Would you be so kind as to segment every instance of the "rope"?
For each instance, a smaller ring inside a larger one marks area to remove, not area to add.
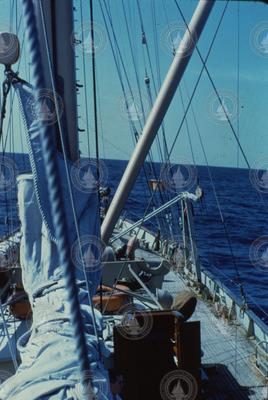
[[[193,162],[195,167],[196,167],[196,164],[194,154],[192,142],[191,138],[190,133],[189,125],[187,117],[186,116],[185,120],[187,135],[189,142],[190,149],[192,157]],[[185,106],[183,98],[182,90],[180,86],[179,89],[179,90],[182,106],[183,111],[185,114]]]
[[[97,193],[98,193],[99,204],[100,204],[99,177],[100,179],[99,158],[99,146],[98,123],[98,109],[97,99],[96,76],[96,63],[95,54],[94,21],[94,17],[93,2],[94,1],[90,0],[90,24],[91,46],[91,53],[92,69],[93,91],[93,111],[94,117],[95,139],[96,156],[97,172],[97,177],[98,189]],[[103,282],[101,276],[100,285],[100,310],[102,314],[103,308]],[[100,208],[99,211],[100,214]]]
[[[238,1],[237,6],[237,34],[238,38],[237,47],[237,111],[238,109],[237,118],[237,136],[239,141],[240,139],[240,111],[239,113],[240,107],[240,4]],[[237,148],[237,167],[239,167],[239,156],[240,154],[239,149],[239,145]]]
[[[249,163],[233,126],[228,115],[228,114],[223,106],[222,101],[219,94],[214,82],[207,68],[206,63],[210,52],[214,42],[215,36],[219,29],[222,20],[225,13],[230,0],[228,0],[223,11],[223,13],[212,42],[205,60],[202,56],[197,46],[196,47],[199,56],[202,62],[202,67],[201,74],[205,68],[205,70],[211,83],[224,112],[227,119],[232,132],[237,142],[239,148],[241,152],[249,170],[251,169]],[[225,232],[233,260],[236,269],[237,277],[240,277],[237,265],[236,264],[231,244],[226,225],[224,219],[222,220]],[[183,20],[188,30],[189,30],[187,23],[183,14],[176,0],[174,0],[176,5]],[[241,282],[240,287],[241,296],[244,302],[246,306],[246,299],[242,283]],[[260,198],[266,207],[266,204],[261,193],[258,192]],[[189,107],[191,103],[196,89],[196,88],[196,86],[189,102]],[[175,143],[173,143],[173,149]],[[187,114],[188,108],[186,112]]]
[[[237,135],[239,142],[240,140],[240,5],[238,1],[237,6]],[[235,376],[237,376],[238,358],[238,324],[236,324],[236,331],[235,352],[235,364],[234,368],[235,372]],[[243,304],[243,308],[247,305],[246,298],[244,292],[243,286],[241,284],[240,289],[241,295],[244,300]],[[239,146],[237,146],[237,169],[239,166],[239,158],[240,154],[239,150]]]
[[[197,132],[201,147],[203,153],[207,168],[209,177],[211,184],[216,203],[219,213],[221,221],[223,225],[225,234],[230,252],[233,263],[234,266],[236,271],[237,277],[237,281],[241,281],[241,279],[237,264],[235,260],[230,238],[222,211],[215,185],[213,179],[209,165],[207,156],[205,150],[201,135],[201,134],[194,111],[192,105],[191,107],[191,112],[192,110],[194,124]],[[185,87],[187,96],[189,96],[189,93],[185,82]]]
[[[206,66],[206,63],[210,55],[213,46],[215,41],[220,27],[227,8],[227,4],[226,4],[218,24],[208,51],[206,56],[204,60],[203,59],[203,64],[199,75],[195,85],[191,96],[186,108],[185,113],[183,117],[179,127],[176,135],[174,139],[170,150],[168,154],[169,159],[170,157],[182,128],[184,121],[186,117],[195,94]],[[173,0],[176,2],[177,6],[178,7],[179,7],[177,3],[176,0]]]
[[[113,24],[111,15],[109,12],[106,0],[103,0],[104,6],[106,10],[107,15],[109,20],[112,32],[119,58],[120,59],[123,70],[126,80],[128,88],[129,91],[131,96],[131,100],[134,102],[135,101],[129,78],[124,61],[123,60],[122,52],[121,51],[116,38],[115,30]],[[138,122],[141,130],[143,129],[142,124],[139,115],[137,115]],[[102,7],[100,3],[101,8],[102,10]]]
[[[98,100],[99,118],[99,123],[101,136],[102,142],[102,147],[103,157],[101,158],[105,159],[107,158],[106,155],[106,151],[104,141],[104,135],[103,122],[101,108],[101,99],[100,101],[101,96],[99,94],[98,96]],[[96,80],[97,86],[97,93],[100,94],[100,90],[99,86],[98,77],[97,78],[97,82]]]
[[[67,157],[65,147],[64,135],[59,111],[56,91],[54,79],[53,74],[48,41],[46,29],[45,25],[43,7],[42,3],[40,3],[40,9],[41,13],[44,36],[47,55],[49,69],[51,82],[53,93],[55,108],[59,130],[62,150],[64,159],[66,175],[67,179],[70,198],[73,215],[74,216],[75,228],[78,240],[80,255],[82,261],[83,259],[83,269],[87,291],[88,300],[91,308],[92,313],[93,321],[94,332],[98,342],[98,347],[99,355],[101,355],[100,344],[96,324],[95,312],[91,298],[89,286],[86,272],[86,268],[82,252],[82,248],[81,244],[79,231],[75,208],[73,195],[70,178],[67,162]]]
[[[1,109],[0,126],[0,138],[2,146],[2,156],[4,156],[6,151],[7,143],[9,137],[10,141],[10,151],[13,155],[13,160],[15,163],[14,146],[14,136],[9,134],[10,132],[14,132],[13,125],[14,123],[12,110],[13,108],[14,94],[12,94],[11,88],[12,82],[21,80],[16,76],[18,75],[11,70],[10,66],[6,66],[4,73],[6,77],[2,85],[3,91],[3,100]],[[6,217],[5,226],[5,233],[10,235],[14,228],[13,208],[12,204],[12,200],[13,190],[9,192],[5,191],[4,195],[5,199],[5,213]],[[13,30],[13,25],[14,15],[15,13],[15,26],[17,35],[20,28],[22,20],[22,17],[20,17],[19,25],[18,22],[17,6],[14,13],[14,9],[15,4],[13,0],[10,10],[9,27]],[[7,134],[4,141],[3,132],[4,120],[6,116],[6,107],[9,93],[11,93],[9,105],[11,111],[9,114],[9,118],[7,130]],[[24,44],[24,35],[21,49],[22,51]],[[20,66],[21,59],[19,63]]]
[[[157,28],[156,17],[155,2],[152,0],[151,6],[152,10],[153,29],[154,43],[155,52],[156,64],[157,76],[158,90],[160,90],[161,86],[161,74],[160,63],[158,47],[159,39],[158,40]],[[164,159],[167,163],[168,157],[168,152],[166,136],[165,125],[163,120],[161,128],[163,139],[164,155]]]
[[[99,1],[99,3],[101,11],[107,34],[111,48],[112,54],[114,59],[117,72],[122,92],[123,92],[125,103],[126,109],[128,112],[129,108],[128,101],[127,101],[125,85],[124,86],[123,78],[119,63],[118,54],[118,49],[113,46],[111,35],[108,28],[108,24],[104,13],[104,10],[100,1],[100,0]],[[135,126],[132,121],[128,118],[130,129],[132,133],[132,137],[134,148],[137,140],[135,138],[136,130]],[[116,40],[115,38],[115,34],[113,32],[114,41]],[[106,4],[105,3],[106,12],[108,13]],[[111,19],[110,22],[111,24]],[[109,142],[107,139],[106,140]],[[146,193],[146,188],[145,191]]]
[[[3,145],[3,125],[6,114],[6,107],[8,95],[10,91],[11,87],[12,79],[12,73],[10,77],[10,69],[7,68],[9,67],[6,67],[5,72],[6,78],[3,83],[2,86],[3,98],[1,110],[0,125],[0,139],[2,143],[2,147]]]
[[[157,95],[157,91],[155,79],[152,64],[150,52],[146,33],[145,31],[143,19],[140,5],[139,0],[136,0],[138,10],[138,14],[140,22],[141,31],[143,40],[142,45],[143,43],[142,49],[145,71],[145,77],[148,78],[145,55],[143,50],[145,45],[145,47],[147,56],[149,64],[149,67],[152,79],[154,91],[155,95]],[[163,163],[165,161],[164,160],[161,149],[159,137],[159,133],[157,131],[156,138],[156,142],[158,146],[159,158]],[[150,79],[147,85],[147,89],[150,96],[150,100],[152,104],[152,97],[150,91]],[[162,123],[161,125],[161,129],[163,137],[165,144],[165,133]]]
[[[202,73],[204,69],[205,70],[215,93],[220,104],[228,121],[228,123],[233,134],[244,159],[249,170],[251,169],[250,166],[249,162],[243,149],[236,132],[230,119],[228,113],[225,108],[223,104],[222,100],[214,82],[208,69],[206,65],[207,60],[207,56],[205,60],[201,54],[199,50],[198,46],[196,46],[196,49],[199,56],[201,60],[203,66],[202,69]],[[189,28],[186,20],[177,1],[178,0],[174,0],[176,5],[183,20],[187,28],[188,31],[190,29]],[[225,12],[230,0],[227,0],[227,2],[225,6],[224,13],[225,15]],[[211,49],[210,47],[209,51],[209,53]]]
[[[8,340],[8,345],[10,352],[12,360],[15,370],[19,369],[18,368],[18,365],[16,357],[13,350],[11,340],[8,329],[6,321],[3,310],[3,306],[0,298],[0,303],[1,315],[4,327],[4,330]]]
[[[99,145],[98,128],[97,107],[97,102],[96,81],[96,67],[95,50],[94,45],[95,47],[94,36],[94,29],[93,22],[94,24],[93,4],[93,0],[90,0],[90,23],[91,45],[92,49],[91,53],[92,67],[93,89],[93,103],[94,115],[95,137],[96,152],[97,168],[97,180],[99,183]]]
[[[67,297],[70,304],[70,315],[74,333],[74,339],[76,347],[77,359],[83,382],[91,385],[91,381],[90,374],[86,373],[90,370],[90,365],[87,353],[87,347],[79,301],[78,296],[78,291],[75,279],[75,268],[71,261],[69,239],[67,234],[68,230],[65,217],[62,195],[60,187],[60,178],[56,158],[56,153],[55,138],[51,135],[48,127],[41,122],[40,125],[40,134],[42,141],[42,148],[47,178],[50,204],[57,242],[59,256],[66,283]],[[45,81],[38,37],[34,5],[32,0],[22,0],[25,25],[28,36],[30,55],[32,65],[34,86],[36,91],[43,89],[45,86]]]
[[[116,37],[115,30],[113,25],[111,13],[108,8],[106,1],[104,0],[104,5],[108,19],[110,24],[113,37],[116,49],[119,55],[119,60],[116,58],[115,50],[112,42],[110,32],[109,33],[107,22],[101,2],[100,3],[100,7],[108,36],[111,47],[112,53],[114,58],[119,79],[124,97],[125,102],[127,111],[129,110],[129,107],[122,75],[119,65],[119,61],[120,60],[127,83],[128,88],[131,93],[132,100],[134,100],[133,93],[131,88],[129,79],[124,62]],[[138,140],[138,133],[133,122],[128,113],[128,121],[134,137],[134,145]],[[149,188],[149,196],[152,196],[152,189],[150,188],[148,176],[144,165],[143,170],[147,182],[147,186],[145,190]],[[156,173],[152,159],[151,152],[149,152],[149,157],[155,179],[157,179]],[[137,118],[139,122],[140,128],[142,125],[139,117],[137,114]],[[150,201],[154,200],[153,195]],[[162,193],[159,194],[162,196]]]
[[[11,122],[13,110],[15,94],[14,91],[11,97],[12,97],[10,108],[10,110],[8,122],[7,132],[10,132],[11,126]],[[7,141],[8,135],[7,133],[5,140],[5,141],[4,145],[2,142],[3,155],[5,154],[5,150],[7,145]],[[23,39],[21,47],[21,52],[23,51],[25,42],[25,33],[24,31],[23,38]],[[19,25],[17,31],[18,33],[19,31],[21,26],[22,20],[22,15],[20,18]],[[21,63],[22,58],[20,58],[18,64],[18,70],[19,70]]]
[[[130,48],[130,51],[134,69],[135,77],[136,78],[139,95],[141,106],[142,113],[143,119],[143,123],[145,123],[145,113],[143,104],[142,99],[140,81],[138,75],[133,48],[132,41],[131,43],[130,31],[128,23],[124,1],[122,0],[122,5],[123,13],[127,31],[127,35]]]
[[[118,44],[112,20],[111,10],[108,10],[108,6],[105,0],[103,0],[106,11],[110,24],[117,52],[122,65],[123,70],[132,101],[134,102],[134,97],[126,67],[123,60],[122,53]],[[129,123],[133,133],[135,142],[137,143],[139,135],[133,122],[130,117],[129,111],[129,107],[127,99],[125,90],[123,91],[126,107],[128,113],[128,117]],[[157,180],[156,172],[154,167],[152,154],[151,149],[148,154],[152,171]],[[142,122],[140,117],[137,113],[137,118],[140,129],[142,130],[143,128]],[[150,192],[151,192],[145,168],[143,168],[145,174],[148,187]],[[105,21],[105,19],[103,9],[101,3],[100,4],[102,14]],[[141,96],[140,98],[141,107],[143,107]],[[107,23],[105,22],[106,28],[108,32]],[[111,42],[110,35],[108,34],[110,42]],[[121,82],[122,76],[121,74],[120,82]],[[118,64],[118,59],[116,64]]]
[[[156,11],[155,2],[152,0],[151,3],[151,8],[153,27],[154,50],[155,54],[155,60],[157,79],[158,91],[161,87],[161,76],[160,61],[158,47],[159,42],[157,30]],[[168,153],[168,148],[167,144],[165,126],[163,121],[161,125],[162,138],[163,142],[163,153],[162,157],[163,161],[163,167],[171,164]],[[174,223],[174,216],[172,216],[171,220],[164,219],[165,227],[167,224],[170,232],[170,227],[173,223],[173,229],[176,229],[177,225],[177,219]],[[171,200],[171,194],[168,190],[164,194],[167,200]],[[155,87],[153,71],[151,70],[154,85],[155,95],[157,95],[157,91]],[[171,214],[173,214],[173,207],[171,207]],[[148,57],[150,58],[149,48],[148,50]],[[173,240],[173,235],[171,235]],[[141,19],[141,12],[140,17]],[[151,62],[150,65],[151,67]],[[157,138],[158,138],[158,133]]]

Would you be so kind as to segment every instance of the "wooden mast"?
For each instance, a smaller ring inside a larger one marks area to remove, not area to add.
[[[73,13],[73,0],[34,0],[38,24],[38,32],[41,45],[40,48],[42,54],[46,83],[46,88],[52,92],[51,73],[48,58],[47,50],[46,35],[48,44],[52,69],[55,85],[56,92],[60,95],[63,102],[63,112],[62,125],[63,127],[65,147],[68,158],[73,161],[77,160],[79,156],[78,135],[77,114],[76,78],[75,55],[73,45],[74,28]],[[58,149],[61,150],[58,127],[56,130],[56,134]]]

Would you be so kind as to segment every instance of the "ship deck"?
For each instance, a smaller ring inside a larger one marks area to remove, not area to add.
[[[208,395],[207,400],[261,400],[268,399],[268,390],[267,383],[254,365],[255,348],[254,341],[247,338],[245,333],[239,324],[229,323],[216,315],[213,309],[214,307],[200,299],[195,312],[191,320],[201,320],[201,344],[203,353],[202,364],[209,379],[207,391],[212,394]],[[188,288],[178,273],[170,272],[165,276],[163,288],[167,290],[174,296],[179,291]]]
[[[203,353],[202,364],[205,374],[208,379],[205,385],[207,394],[205,400],[261,400],[268,399],[268,391],[267,382],[264,377],[260,374],[254,365],[255,348],[256,342],[252,339],[247,338],[245,331],[240,324],[235,322],[229,323],[221,317],[217,317],[213,303],[210,303],[199,298],[196,310],[191,320],[197,320],[201,322],[201,344]],[[178,272],[170,271],[164,276],[163,289],[167,290],[174,296],[180,291],[184,289],[189,288]],[[145,250],[139,249],[137,253],[138,258],[142,258],[149,262],[159,262],[162,258],[159,254]],[[1,343],[0,350],[0,355],[2,355],[2,364],[4,360],[3,352],[8,353],[7,339],[2,326],[2,335],[6,341]],[[143,289],[141,294],[145,295]]]
[[[206,386],[206,400],[261,400],[268,399],[268,380],[258,370],[255,365],[256,341],[252,338],[247,337],[246,332],[241,323],[237,321],[229,322],[218,316],[213,302],[206,301],[199,297],[196,310],[191,319],[196,320],[201,322],[201,345],[203,354],[202,359],[202,365],[206,378],[208,378]],[[169,291],[173,297],[181,290],[189,289],[189,287],[179,273],[171,271],[164,276],[163,288]],[[149,262],[158,260],[160,262],[162,258],[159,254],[139,248],[136,252],[137,258],[142,258]],[[137,235],[143,237],[144,235],[143,228]],[[123,239],[129,240],[130,236],[126,235]],[[151,239],[146,231],[147,238]]]

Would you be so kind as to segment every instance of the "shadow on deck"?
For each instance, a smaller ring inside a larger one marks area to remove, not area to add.
[[[231,373],[227,367],[223,364],[215,364],[211,365],[207,364],[203,366],[203,367],[209,379],[209,380],[203,387],[205,390],[205,394],[203,398],[207,400],[250,400],[254,399],[263,400],[268,399],[268,391],[267,386],[244,387],[239,384],[236,379]]]

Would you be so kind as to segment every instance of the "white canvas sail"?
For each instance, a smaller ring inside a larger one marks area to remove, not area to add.
[[[51,219],[48,196],[43,184],[45,178],[43,161],[41,157],[41,146],[38,127],[27,113],[26,102],[31,93],[29,85],[20,85],[18,92],[27,132],[30,158],[33,175],[24,175],[19,178],[18,191],[19,212],[22,236],[21,241],[20,256],[24,289],[28,294],[33,313],[33,322],[32,327],[24,336],[20,338],[18,347],[22,361],[15,375],[4,383],[0,389],[0,398],[12,400],[23,399],[39,400],[47,398],[61,400],[70,398],[81,399],[81,383],[77,362],[77,356],[73,331],[70,320],[70,312],[63,272],[61,267]],[[92,380],[95,392],[101,389],[104,395],[109,399],[109,387],[107,375],[101,361],[106,350],[100,339],[102,329],[101,314],[90,306],[89,298],[93,296],[100,280],[100,268],[96,268],[96,259],[94,269],[86,268],[85,272],[80,268],[76,268],[76,277],[79,290],[79,300],[85,328],[85,332],[88,349],[88,355],[91,367]],[[65,193],[65,205],[70,231],[71,244],[77,240],[77,235],[90,234],[96,237],[100,236],[100,226],[98,208],[98,197],[97,192],[83,193],[73,187],[74,202],[79,232],[74,229],[75,218],[72,214],[67,180],[63,160],[59,157],[59,161],[62,188]],[[90,263],[94,255],[90,252],[90,258],[85,260]]]

